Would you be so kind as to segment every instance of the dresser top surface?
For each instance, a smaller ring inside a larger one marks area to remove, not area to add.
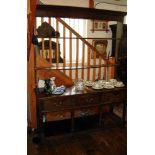
[[[112,92],[125,91],[127,91],[127,87],[126,86],[124,87],[119,88],[107,89],[103,88],[105,89],[101,89],[95,90],[97,89],[93,89],[90,87],[85,87],[84,90],[80,91],[77,91],[75,88],[75,86],[71,86],[73,87],[66,88],[65,92],[63,94],[59,95],[54,95],[52,94],[48,95],[44,93],[44,89],[42,88],[37,88],[36,91],[36,95],[37,99],[49,98],[54,97],[61,97],[70,96],[74,96],[90,94],[90,95],[97,94]]]

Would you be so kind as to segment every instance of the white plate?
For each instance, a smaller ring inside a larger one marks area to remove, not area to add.
[[[60,95],[64,93],[64,91],[56,91],[51,93],[54,95]]]
[[[105,83],[107,81],[105,80],[100,80],[96,82],[102,83]]]
[[[112,85],[104,85],[104,88],[109,89],[113,89],[115,87]]]
[[[98,87],[92,86],[93,89],[103,89],[104,87],[102,85]]]
[[[116,83],[115,87],[124,87],[125,85],[124,84],[120,85],[117,85]]]

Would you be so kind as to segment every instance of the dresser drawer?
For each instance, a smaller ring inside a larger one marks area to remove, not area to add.
[[[100,96],[97,94],[86,94],[84,95],[80,95],[78,98],[78,102],[77,100],[76,106],[86,106],[90,105],[91,106],[92,105],[99,104],[100,100]]]
[[[122,91],[115,91],[111,92],[103,94],[101,100],[103,104],[106,103],[107,103],[114,102],[112,103],[117,102],[123,102],[126,98],[126,92]]]
[[[70,97],[60,97],[62,98],[58,97],[60,98],[55,98],[44,101],[43,102],[42,107],[43,105],[43,110],[46,111],[55,111],[66,108],[72,108],[75,103],[75,102],[74,98]]]

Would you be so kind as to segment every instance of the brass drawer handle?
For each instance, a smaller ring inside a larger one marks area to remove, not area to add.
[[[54,104],[55,106],[59,106],[63,104],[63,102],[61,101],[59,102],[55,102]]]
[[[92,98],[88,99],[86,101],[87,103],[91,103],[95,100]]]
[[[60,100],[59,105],[62,105],[64,103],[61,101]]]
[[[119,96],[123,93],[119,92],[113,92],[114,95],[119,95]]]
[[[46,115],[43,115],[42,117],[42,121],[45,122],[46,122]]]

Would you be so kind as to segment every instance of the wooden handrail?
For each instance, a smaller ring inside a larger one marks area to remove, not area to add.
[[[105,57],[97,51],[98,50],[87,41],[84,39],[83,38],[80,34],[79,34],[65,22],[61,19],[60,18],[56,18],[59,22],[67,28],[75,35],[83,42],[89,47],[87,48],[89,48],[93,51],[100,55],[104,60],[107,58]]]

